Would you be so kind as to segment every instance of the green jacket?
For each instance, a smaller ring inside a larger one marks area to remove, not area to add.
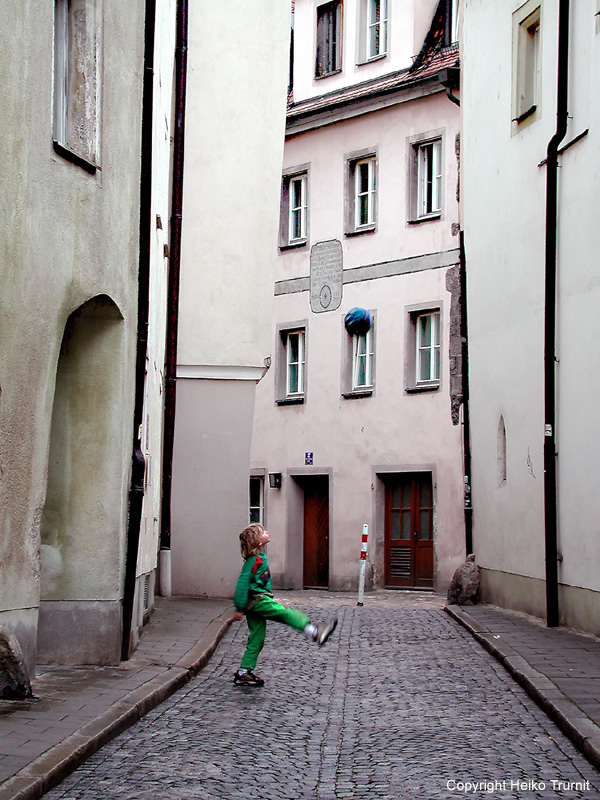
[[[235,607],[238,612],[244,612],[255,594],[265,594],[272,596],[271,576],[267,562],[266,554],[260,553],[250,557],[245,561],[239,577],[234,595],[233,602]]]

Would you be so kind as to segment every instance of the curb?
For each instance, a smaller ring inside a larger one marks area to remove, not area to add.
[[[109,742],[183,687],[205,667],[233,622],[231,618],[225,619],[221,616],[211,621],[197,643],[171,667],[114,703],[94,720],[52,747],[13,776],[0,785],[0,800],[37,800],[57,785],[87,759]]]
[[[474,619],[459,605],[444,606],[444,611],[467,630],[483,647],[501,663],[515,680],[573,743],[595,768],[600,770],[600,728],[545,675],[534,668],[499,636],[495,635]]]

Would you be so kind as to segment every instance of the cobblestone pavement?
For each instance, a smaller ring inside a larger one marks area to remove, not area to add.
[[[489,798],[600,798],[600,775],[488,653],[443,611],[440,597],[423,594],[378,593],[359,608],[350,595],[282,592],[283,602],[300,607],[320,622],[336,612],[341,623],[329,643],[321,649],[285,627],[271,622],[257,672],[267,680],[264,688],[234,687],[231,681],[245,644],[246,623],[233,626],[206,668],[192,682],[103,749],[45,797],[49,800],[297,800],[332,800],[340,798],[375,800],[433,800],[462,797]]]

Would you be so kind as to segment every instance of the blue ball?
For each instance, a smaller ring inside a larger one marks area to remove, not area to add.
[[[360,307],[353,307],[346,315],[344,319],[344,324],[347,331],[350,335],[363,335],[370,329],[372,322],[371,316],[368,310]]]

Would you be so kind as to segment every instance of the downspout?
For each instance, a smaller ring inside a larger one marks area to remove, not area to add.
[[[153,69],[156,8],[156,0],[146,0],[145,15],[144,62],[141,145],[138,300],[138,327],[137,334],[132,469],[129,496],[129,506],[123,604],[123,621],[121,655],[124,661],[131,656],[131,637],[142,509],[144,493],[145,461],[141,446],[141,431],[143,415],[148,333],[150,270],[150,232],[152,172]]]
[[[460,230],[460,280],[461,294],[460,298],[461,306],[460,322],[461,342],[462,371],[463,439],[464,501],[465,538],[466,552],[467,556],[473,553],[472,521],[473,514],[472,501],[471,468],[469,379],[467,307],[467,292],[466,259],[464,237],[464,231]]]
[[[178,321],[182,222],[186,88],[188,19],[188,0],[178,0],[175,69],[175,105],[174,114],[175,124],[173,150],[172,199],[168,288],[168,311],[166,337],[164,423],[164,435],[163,444],[161,530],[160,544],[161,554],[161,594],[170,597],[171,589],[170,555],[171,549],[171,503],[175,416]]]
[[[547,627],[559,626],[558,577],[557,484],[556,451],[556,301],[558,204],[558,148],[567,131],[568,115],[569,6],[569,0],[559,0],[558,60],[557,69],[557,128],[547,147],[546,229],[545,250],[545,326],[544,349],[544,412],[545,416],[544,435],[544,497]]]

